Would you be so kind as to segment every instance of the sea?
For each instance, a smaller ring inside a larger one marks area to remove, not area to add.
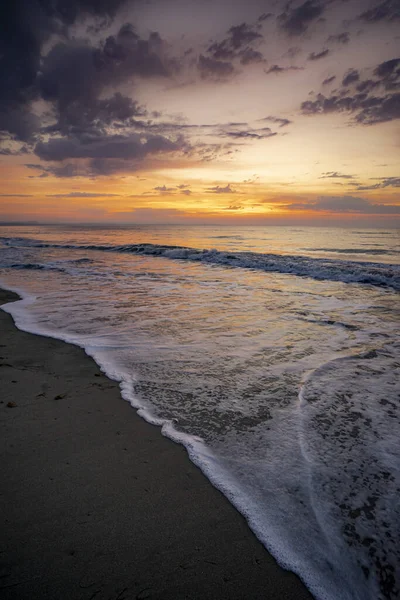
[[[82,346],[108,376],[119,382],[122,396],[144,419],[160,426],[160,433],[185,446],[190,458],[246,518],[251,529],[284,568],[297,572],[317,600],[374,600],[400,598],[400,232],[396,230],[304,227],[126,226],[0,226],[0,286],[20,293],[22,300],[3,306],[20,329],[61,339]]]

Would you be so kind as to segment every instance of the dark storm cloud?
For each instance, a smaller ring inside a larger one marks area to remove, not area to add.
[[[38,84],[43,99],[52,102],[58,114],[58,123],[61,131],[67,132],[71,126],[84,130],[90,128],[95,121],[101,126],[110,124],[111,120],[123,120],[133,116],[143,114],[137,104],[132,99],[116,93],[111,98],[99,100],[99,97],[106,88],[126,81],[133,77],[166,77],[173,67],[164,54],[164,45],[158,33],[152,33],[146,41],[138,36],[131,25],[125,23],[115,36],[109,36],[102,46],[94,47],[85,41],[63,42],[55,45],[44,59]]]
[[[333,43],[343,44],[347,44],[350,40],[350,36],[349,32],[342,32],[342,33],[334,35],[329,36],[327,41]]]
[[[207,57],[203,55],[199,55],[198,66],[200,74],[203,79],[207,79],[218,80],[225,79],[233,74],[235,70],[232,63]]]
[[[366,199],[352,196],[324,196],[319,198],[316,202],[308,203],[299,203],[286,206],[289,210],[307,210],[324,211],[340,213],[378,214],[400,214],[400,206],[396,205],[388,205],[373,203]]]
[[[325,8],[324,5],[313,0],[307,0],[305,2],[296,8],[291,9],[289,8],[283,13],[279,15],[278,20],[281,28],[290,36],[298,36],[306,32],[310,24],[319,18],[323,13]]]
[[[120,166],[115,163],[122,159],[141,159],[149,155],[183,149],[183,144],[161,135],[149,134],[140,141],[130,133],[136,118],[146,116],[146,111],[133,99],[113,90],[134,78],[168,77],[179,68],[177,62],[168,57],[165,44],[157,32],[152,32],[145,38],[140,37],[129,23],[122,25],[116,33],[99,42],[80,39],[70,34],[69,27],[88,17],[96,32],[102,32],[105,26],[109,26],[118,9],[124,4],[124,0],[17,0],[0,5],[0,74],[2,85],[0,91],[0,133],[5,141],[14,140],[28,143],[42,160],[61,162],[68,158],[93,158],[91,167],[70,163],[42,168],[38,176],[74,177],[91,173],[111,171]],[[32,110],[32,101],[43,99],[49,107],[40,119]],[[20,153],[25,151],[6,147],[1,154]],[[46,52],[51,36],[56,33],[57,42]],[[114,131],[126,129],[126,135],[118,136]],[[108,158],[114,162],[107,167],[104,160]]]
[[[184,142],[180,140],[174,142],[169,139],[162,136],[148,136],[144,141],[141,135],[132,134],[127,136],[119,135],[112,135],[92,141],[88,143],[81,143],[77,138],[55,138],[51,139],[47,142],[39,142],[35,148],[35,154],[44,161],[62,161],[68,159],[88,158],[113,159],[144,159],[147,155],[163,152],[181,151],[184,147]]]
[[[364,12],[359,15],[359,19],[365,22],[370,23],[375,23],[379,22],[384,21],[394,22],[400,20],[400,6],[398,0],[384,0],[383,2],[379,2],[374,6],[370,9]]]
[[[39,97],[37,79],[43,46],[55,32],[60,36],[66,36],[68,27],[86,16],[111,19],[125,0],[16,0],[8,1],[4,0],[0,5],[0,80],[2,84],[0,92],[0,129],[6,132],[14,139],[25,141],[32,141],[39,126],[38,118],[30,110],[31,102]]]
[[[304,101],[301,105],[302,113],[308,115],[347,112],[352,114],[355,121],[360,124],[369,125],[400,119],[400,93],[387,93],[398,89],[400,82],[400,59],[396,58],[379,64],[372,72],[373,77],[360,81],[360,73],[353,69],[347,72],[342,81],[342,87],[336,90],[329,96],[319,93],[315,100]],[[348,87],[354,86],[354,92]]]
[[[321,51],[316,53],[317,52],[311,52],[308,57],[308,60],[313,61],[319,60],[326,57],[330,52],[330,50],[329,49],[325,49]]]

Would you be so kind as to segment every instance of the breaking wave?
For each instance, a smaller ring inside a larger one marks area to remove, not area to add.
[[[48,243],[38,240],[23,238],[0,238],[4,246],[12,247],[56,248],[76,250],[127,253],[138,255],[154,256],[177,260],[185,260],[236,268],[245,268],[312,278],[318,280],[324,280],[373,285],[381,287],[390,287],[400,291],[400,265],[369,262],[360,262],[345,260],[265,253],[247,252],[242,251],[236,252],[222,251],[214,249],[201,249],[181,246],[153,244],[149,243],[120,245],[84,245]]]

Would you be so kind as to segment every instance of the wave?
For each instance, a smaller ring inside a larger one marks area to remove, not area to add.
[[[349,283],[365,284],[382,287],[390,287],[400,291],[400,265],[350,261],[346,260],[318,258],[294,255],[280,255],[268,253],[220,251],[215,249],[201,249],[171,245],[160,245],[147,243],[122,245],[85,245],[48,243],[43,241],[24,238],[0,238],[4,245],[10,247],[23,247],[46,248],[125,253],[136,255],[154,256],[177,260],[185,260],[236,268],[245,268],[312,278],[318,280],[325,280]]]
[[[358,248],[345,249],[325,248],[304,248],[304,250],[311,252],[322,252],[342,254],[362,254],[381,255],[400,254],[400,251],[396,250],[379,249],[371,248],[364,248],[366,249]]]

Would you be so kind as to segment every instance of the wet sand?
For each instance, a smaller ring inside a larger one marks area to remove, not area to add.
[[[159,429],[143,421],[120,395],[118,385],[102,374],[96,364],[79,348],[54,339],[28,334],[17,329],[9,315],[0,310],[0,406],[2,467],[0,477],[0,587],[2,600],[47,600],[242,599],[312,600],[311,595],[295,575],[282,569],[258,541],[241,515],[190,461],[184,448],[163,437]],[[14,294],[0,290],[0,305],[18,298]]]

